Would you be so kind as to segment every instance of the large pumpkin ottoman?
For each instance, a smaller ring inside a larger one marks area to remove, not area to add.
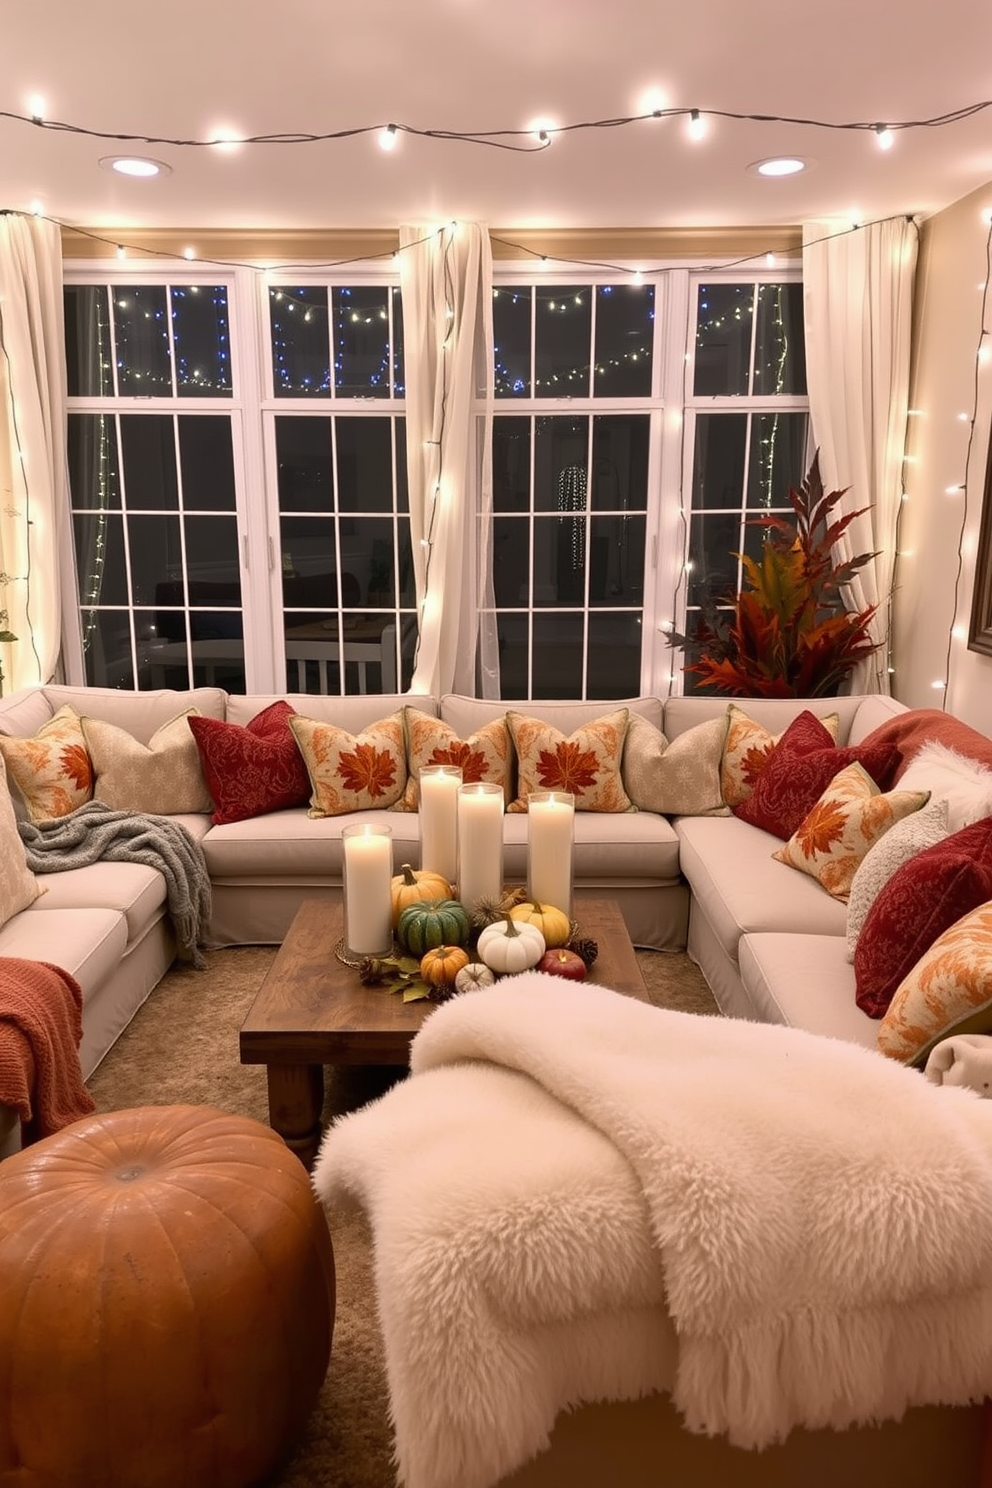
[[[327,1222],[298,1160],[267,1126],[204,1106],[159,1106],[89,1116],[0,1163],[0,1483],[26,1488],[248,1488],[271,1473],[299,1436],[327,1372],[334,1321],[334,1267]]]

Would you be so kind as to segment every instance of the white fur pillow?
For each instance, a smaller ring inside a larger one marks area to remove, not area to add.
[[[852,881],[848,903],[847,928],[847,960],[853,962],[857,941],[871,906],[889,879],[911,858],[950,835],[946,801],[938,800],[896,823],[871,847],[857,868]]]
[[[903,790],[929,790],[931,804],[941,801],[946,802],[948,810],[948,827],[951,834],[992,813],[992,771],[947,745],[934,741],[926,744],[915,754],[907,768],[898,778],[898,789]]]

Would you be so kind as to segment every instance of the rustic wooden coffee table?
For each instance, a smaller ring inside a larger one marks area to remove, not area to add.
[[[436,1005],[426,1000],[404,1003],[400,994],[361,984],[357,971],[339,961],[333,950],[343,933],[343,905],[339,890],[327,898],[304,900],[240,1030],[240,1062],[266,1065],[270,1125],[309,1168],[313,1164],[322,1135],[321,1118],[324,1101],[324,1066],[406,1066],[411,1040]],[[588,980],[648,1002],[642,975],[617,902],[596,897],[591,891],[577,891],[574,912],[584,933],[596,940],[599,950]]]

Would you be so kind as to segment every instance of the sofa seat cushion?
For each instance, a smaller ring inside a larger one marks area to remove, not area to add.
[[[127,948],[128,936],[125,915],[113,909],[69,907],[47,910],[32,906],[0,927],[0,955],[43,960],[57,965],[72,975],[82,987],[84,1008],[89,997],[113,976]]]
[[[57,910],[97,908],[113,910],[124,915],[127,925],[127,940],[129,945],[140,939],[150,925],[166,913],[167,897],[165,876],[154,868],[141,863],[102,861],[76,868],[40,875],[38,881],[46,889],[33,907],[48,912]]]
[[[846,942],[843,936],[791,933],[757,933],[745,935],[740,942],[739,966],[741,978],[759,1020],[786,1024],[828,1037],[854,1042],[874,1049],[879,1026],[856,1006],[853,968],[846,958]]]
[[[795,931],[841,937],[842,950],[846,948],[846,905],[830,896],[814,879],[773,860],[772,854],[780,845],[778,839],[735,818],[682,817],[677,820],[681,868],[700,907],[727,955],[736,963],[740,936],[751,931]]]
[[[355,822],[388,823],[392,830],[393,860],[397,873],[402,862],[419,863],[419,816],[415,814],[389,814],[371,810],[313,819],[303,807],[218,826],[211,826],[201,841],[211,879],[234,880],[340,883],[342,875],[341,834],[343,827]]]
[[[576,814],[574,820],[573,877],[575,882],[602,885],[617,882],[628,886],[679,882],[679,841],[672,824],[664,817],[645,812],[608,814],[584,812]],[[504,876],[508,882],[525,882],[527,874],[527,848],[528,818],[526,814],[506,814],[504,818]]]

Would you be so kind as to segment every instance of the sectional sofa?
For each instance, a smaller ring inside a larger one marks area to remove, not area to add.
[[[729,711],[725,698],[643,698],[604,702],[495,702],[463,697],[289,695],[284,701],[304,719],[332,724],[356,737],[385,719],[416,719],[429,734],[433,719],[461,740],[485,741],[508,716],[541,721],[556,735],[594,743],[598,720],[621,717],[620,793],[610,810],[576,812],[574,882],[618,899],[635,945],[689,953],[698,962],[724,1014],[789,1024],[872,1046],[878,1026],[854,1001],[854,971],[846,955],[846,906],[812,878],[772,858],[781,841],[729,812],[721,797],[720,767]],[[102,862],[37,877],[43,893],[0,926],[0,956],[59,961],[82,985],[84,998],[81,1066],[88,1078],[174,960],[177,949],[161,875],[142,864]],[[301,901],[341,884],[341,829],[355,814],[313,816],[303,804],[214,825],[208,793],[176,816],[202,846],[212,886],[212,909],[202,937],[207,946],[281,942]],[[234,695],[215,688],[138,692],[46,685],[0,698],[0,736],[32,740],[66,707],[146,746],[168,724],[188,711],[242,728],[281,699],[268,695]],[[738,706],[757,727],[777,736],[802,712],[829,717],[837,746],[856,745],[908,712],[900,702],[878,696],[853,696],[810,701],[744,700]],[[519,784],[514,775],[504,819],[505,875],[508,883],[525,879],[527,814],[511,809]],[[395,864],[420,861],[417,811],[390,810]],[[992,743],[975,733],[975,758],[992,760]],[[0,1132],[9,1141],[15,1123],[0,1110]]]

